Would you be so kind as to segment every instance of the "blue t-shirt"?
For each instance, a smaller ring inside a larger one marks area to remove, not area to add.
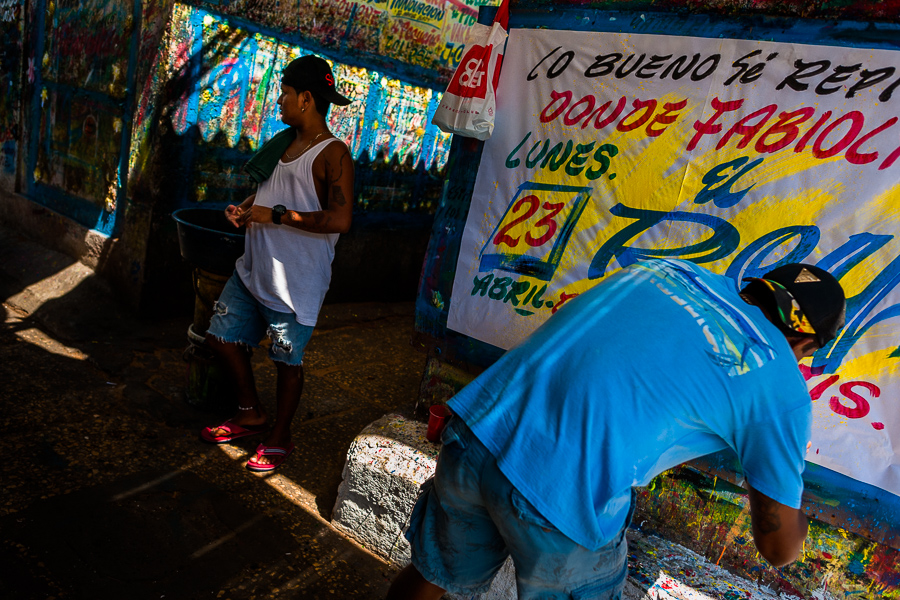
[[[688,460],[729,448],[736,452],[749,485],[780,503],[799,509],[803,486],[804,457],[811,430],[811,400],[789,343],[759,309],[741,300],[735,281],[681,260],[654,260],[627,267],[568,303],[520,345],[510,350],[448,403],[496,458],[500,469],[541,514],[575,542],[594,550],[604,545],[621,530],[629,508],[631,487],[646,485],[656,475]]]

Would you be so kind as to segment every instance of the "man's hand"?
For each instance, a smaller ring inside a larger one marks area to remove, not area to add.
[[[772,566],[780,567],[790,563],[797,559],[807,535],[808,523],[806,516],[799,510],[782,504],[755,490],[748,483],[752,529],[755,544],[759,552]]]
[[[228,205],[225,210],[225,215],[228,221],[232,224],[237,228],[241,227],[243,223],[241,220],[243,216],[243,212],[241,208],[233,205]]]
[[[237,228],[248,224],[248,220],[250,217],[250,210],[255,200],[255,194],[253,194],[247,198],[238,206],[230,205],[226,207],[225,212],[226,219]]]

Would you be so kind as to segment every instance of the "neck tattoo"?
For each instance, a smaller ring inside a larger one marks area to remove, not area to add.
[[[300,157],[302,155],[311,147],[313,143],[326,133],[324,130],[317,135],[297,154],[293,156],[286,151],[285,150],[285,154],[289,160],[293,160]]]

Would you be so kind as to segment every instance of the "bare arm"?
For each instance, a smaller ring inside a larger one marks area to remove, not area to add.
[[[342,144],[330,144],[322,153],[324,172],[321,181],[325,208],[319,211],[303,212],[289,210],[282,218],[282,224],[306,231],[317,233],[345,233],[349,231],[352,220],[352,207],[354,180],[354,165],[348,149]],[[252,222],[271,223],[271,208],[253,206]]]
[[[780,567],[790,563],[797,559],[807,535],[808,523],[806,516],[798,509],[791,508],[772,499],[748,485],[752,528],[755,545],[760,553],[773,566]]]

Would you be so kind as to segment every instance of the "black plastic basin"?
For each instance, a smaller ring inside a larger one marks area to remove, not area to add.
[[[194,208],[184,208],[175,211],[172,215],[177,224],[180,252],[183,258],[195,267],[220,275],[229,275],[233,272],[235,262],[244,252],[244,228],[236,229],[226,218],[222,209]]]

